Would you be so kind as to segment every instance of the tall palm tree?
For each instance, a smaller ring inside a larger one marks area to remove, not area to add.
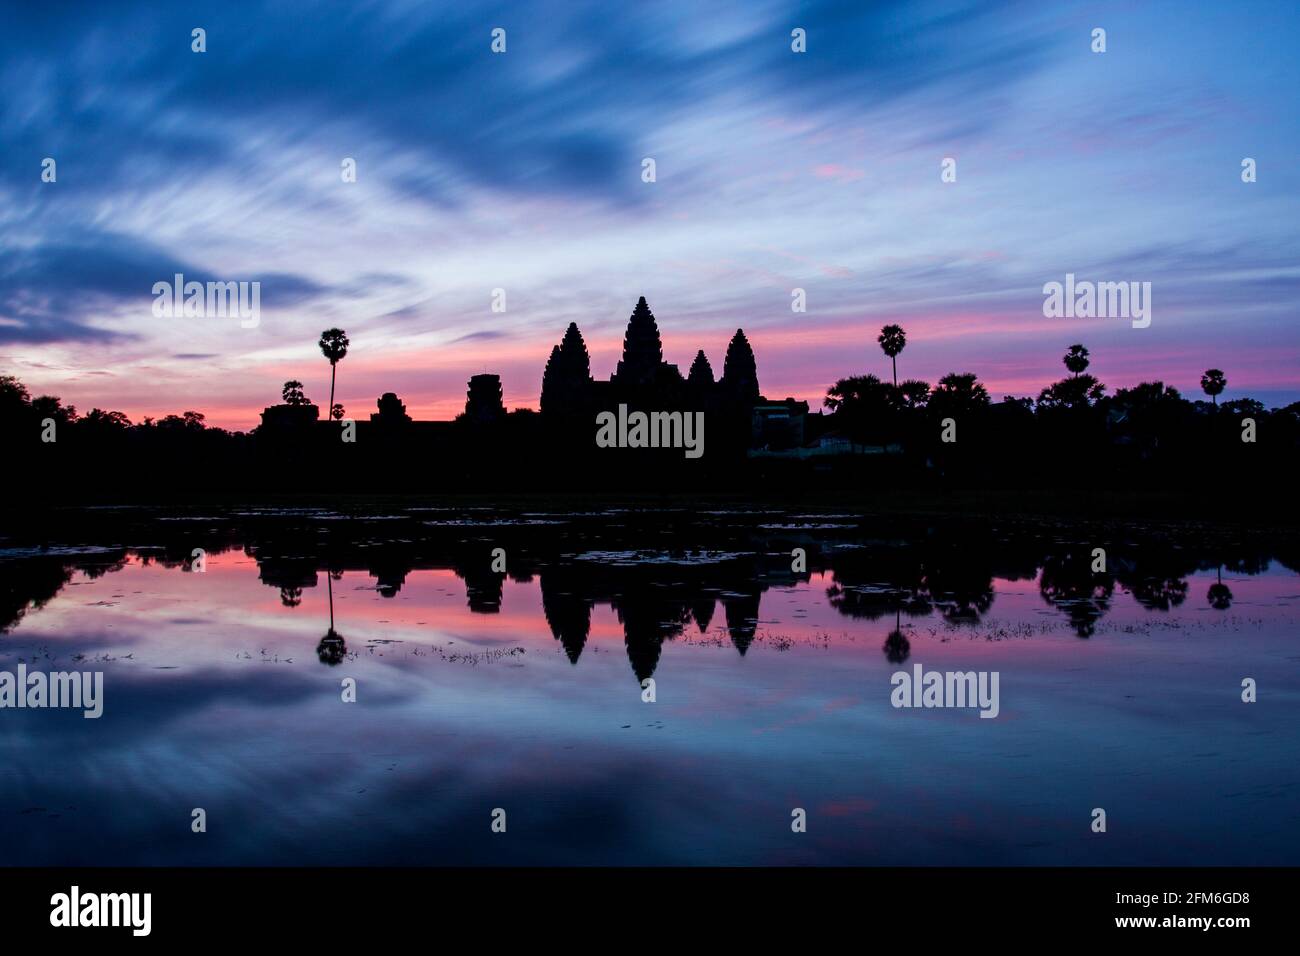
[[[1224,373],[1217,369],[1209,369],[1203,375],[1200,382],[1203,391],[1212,398],[1215,407],[1217,407],[1217,396],[1225,390],[1227,382]]]
[[[890,324],[883,327],[878,337],[878,342],[884,353],[891,358],[893,366],[893,376],[894,386],[897,387],[898,382],[897,377],[896,358],[906,346],[906,339],[904,330],[900,325]]]
[[[348,351],[349,341],[345,332],[337,328],[331,328],[322,332],[318,343],[323,355],[328,359],[331,365],[331,388],[328,408],[331,415],[334,407],[334,399],[336,368],[338,362],[344,358]]]
[[[1083,373],[1090,364],[1090,354],[1088,349],[1081,344],[1074,344],[1069,347],[1062,360],[1067,369],[1076,377]]]

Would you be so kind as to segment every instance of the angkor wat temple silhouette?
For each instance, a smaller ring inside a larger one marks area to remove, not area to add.
[[[1104,394],[1104,385],[1067,364],[1072,376],[1045,388],[1037,400],[1008,396],[995,403],[974,373],[950,373],[932,387],[922,380],[894,386],[870,374],[851,374],[828,388],[825,414],[791,398],[771,402],[761,393],[756,358],[742,329],[731,337],[718,379],[706,355],[697,353],[686,376],[666,360],[656,319],[642,296],[628,320],[621,357],[609,379],[596,380],[578,325],[570,324],[541,371],[540,409],[505,409],[500,376],[485,373],[470,378],[464,411],[451,421],[414,421],[397,394],[385,392],[368,418],[327,419],[305,398],[301,381],[284,383],[284,403],[267,408],[252,433],[205,427],[198,411],[133,425],[120,413],[97,413],[79,420],[63,409],[57,443],[42,440],[42,419],[58,409],[57,397],[30,399],[15,379],[7,392],[9,412],[0,416],[0,436],[25,457],[33,494],[63,501],[124,496],[339,493],[496,494],[682,493],[807,495],[812,488],[857,497],[897,491],[905,496],[971,489],[1093,492],[1103,474],[1107,485],[1143,493],[1159,490],[1158,506],[1171,508],[1170,489],[1190,499],[1213,499],[1214,508],[1266,509],[1270,522],[1296,509],[1290,487],[1300,455],[1300,402],[1270,412],[1259,401],[1192,402],[1158,380]],[[629,419],[690,422],[702,440],[638,441],[609,442],[599,423],[627,410]],[[151,473],[186,476],[176,483],[144,483],[137,476]],[[842,358],[849,370],[869,358],[848,352]],[[1225,499],[1225,487],[1248,487],[1252,494]],[[103,469],[105,461],[131,461],[134,468]]]
[[[742,454],[749,447],[793,448],[803,444],[809,404],[792,398],[771,402],[760,393],[755,355],[742,329],[737,329],[726,348],[721,377],[715,380],[713,368],[703,350],[698,351],[685,377],[676,365],[665,361],[658,324],[643,295],[631,312],[624,338],[622,357],[607,381],[593,378],[587,346],[576,322],[570,323],[559,344],[553,347],[543,372],[539,412],[552,440],[562,432],[576,445],[591,445],[595,432],[595,414],[624,404],[633,409],[704,411],[715,434],[709,435],[712,450]],[[367,422],[357,422],[358,431],[388,436],[422,434],[433,440],[450,432],[455,425],[490,426],[513,416],[529,419],[537,414],[528,408],[506,412],[500,376],[486,373],[469,378],[465,410],[454,422],[414,421],[395,392],[383,393]],[[263,411],[261,432],[279,438],[289,431],[326,425],[316,405],[305,402],[270,406]]]

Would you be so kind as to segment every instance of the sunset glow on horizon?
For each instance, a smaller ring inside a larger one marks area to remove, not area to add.
[[[725,3],[706,12],[678,2],[618,11],[579,2],[556,8],[472,4],[447,11],[395,3],[308,16],[271,5],[85,8],[72,24],[56,7],[11,10],[0,53],[0,372],[77,407],[123,410],[133,421],[196,409],[213,425],[247,431],[292,378],[322,407],[328,400],[330,370],[315,344],[322,328],[345,328],[353,344],[338,368],[337,397],[351,417],[368,418],[382,392],[395,392],[416,419],[450,419],[463,409],[470,375],[500,374],[507,408],[537,408],[544,364],[570,321],[581,327],[597,380],[613,373],[630,311],[643,294],[657,318],[665,359],[685,373],[701,348],[719,375],[729,337],[742,327],[753,346],[763,395],[806,400],[814,411],[837,378],[891,370],[875,339],[884,323],[907,329],[898,376],[936,381],[947,372],[975,372],[993,397],[1030,396],[1065,374],[1060,354],[1082,341],[1109,391],[1157,379],[1196,399],[1203,370],[1222,367],[1229,382],[1221,400],[1249,396],[1278,407],[1300,399],[1300,270],[1296,36],[1300,10],[1284,4],[1100,4],[1085,12],[1066,4],[923,3],[900,5]],[[1154,321],[1144,330],[1121,318],[1045,318],[1043,286],[1069,274],[1093,281],[1151,282]],[[153,285],[179,273],[199,281],[261,281],[261,319],[253,329],[232,318],[155,316]],[[508,30],[508,53],[492,54],[489,31]],[[808,53],[791,53],[792,28],[807,30]],[[1089,50],[1091,29],[1106,27],[1108,51]],[[191,29],[206,29],[206,52],[191,51]],[[1258,181],[1242,182],[1243,158],[1257,162]],[[57,181],[42,182],[44,159],[57,160]],[[944,159],[956,160],[955,182],[940,180]],[[807,312],[791,311],[795,289],[805,290]],[[655,181],[642,181],[644,159],[655,159]],[[339,174],[354,159],[356,182]]]

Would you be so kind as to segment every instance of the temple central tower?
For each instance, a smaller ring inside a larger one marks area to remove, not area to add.
[[[641,296],[631,315],[625,335],[622,359],[618,363],[613,380],[624,385],[643,385],[653,381],[662,362],[662,349],[660,335],[657,324],[644,296]]]

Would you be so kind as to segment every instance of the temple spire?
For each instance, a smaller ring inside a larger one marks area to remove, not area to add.
[[[560,345],[553,347],[544,369],[539,403],[541,412],[545,414],[553,409],[560,397],[561,389],[561,366],[563,362]]]
[[[544,371],[540,404],[543,414],[568,414],[580,408],[586,400],[591,383],[589,354],[581,333],[576,323],[570,323],[560,344],[553,348]]]
[[[712,386],[715,382],[712,368],[703,350],[699,350],[689,370],[688,381],[692,386]]]
[[[743,331],[738,329],[729,344],[724,361],[723,375],[720,384],[734,398],[749,402],[757,401],[760,395],[757,379],[756,363],[753,351]]]
[[[570,322],[559,348],[560,365],[564,379],[571,384],[577,381],[586,382],[590,377],[590,358],[585,342],[576,322]]]
[[[624,340],[623,356],[618,365],[613,379],[628,384],[643,384],[653,380],[662,362],[662,346],[656,321],[643,295],[638,301],[630,317]]]

